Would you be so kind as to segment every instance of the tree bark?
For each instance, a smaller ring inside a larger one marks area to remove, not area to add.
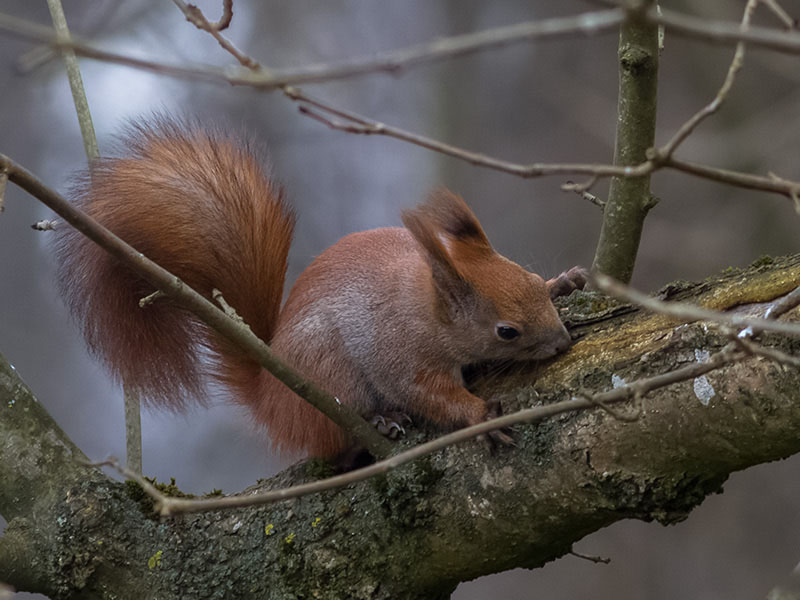
[[[671,523],[682,519],[709,494],[718,492],[730,472],[800,452],[800,376],[796,371],[756,357],[708,374],[705,381],[685,382],[653,392],[644,399],[641,418],[623,423],[600,409],[567,414],[514,431],[517,446],[490,451],[479,441],[452,447],[360,484],[269,506],[158,519],[135,486],[110,480],[97,470],[79,465],[81,456],[4,361],[0,367],[0,511],[10,522],[0,545],[0,581],[57,598],[318,598],[394,599],[447,598],[460,581],[517,567],[535,568],[568,552],[575,541],[617,520],[633,518]],[[566,356],[545,365],[521,367],[501,380],[478,379],[479,394],[502,398],[505,411],[568,398],[584,390],[601,392],[620,380],[630,381],[674,369],[724,346],[728,340],[713,324],[686,324],[612,303],[595,293],[575,293],[569,300],[568,320],[581,338]],[[670,285],[662,295],[695,301],[711,308],[741,310],[777,298],[800,284],[799,254],[695,284]],[[293,484],[320,476],[321,463],[311,460],[241,493]],[[763,344],[797,354],[799,341],[769,334]],[[404,444],[415,443],[431,432],[417,431]]]

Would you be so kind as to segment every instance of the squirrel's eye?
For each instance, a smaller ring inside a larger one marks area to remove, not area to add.
[[[509,341],[514,339],[520,336],[520,332],[512,326],[506,325],[497,325],[496,329],[496,333],[499,338],[503,340]]]

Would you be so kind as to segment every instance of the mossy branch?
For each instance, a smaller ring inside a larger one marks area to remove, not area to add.
[[[246,598],[353,597],[353,590],[369,590],[367,598],[400,600],[447,597],[460,581],[520,566],[533,568],[569,552],[574,541],[613,522],[629,517],[671,523],[682,519],[709,494],[717,492],[730,472],[800,452],[800,377],[797,371],[756,356],[708,374],[702,398],[689,381],[656,391],[643,400],[641,417],[632,423],[618,420],[600,409],[564,415],[533,426],[519,426],[514,435],[517,446],[490,453],[478,442],[450,448],[380,476],[348,487],[262,507],[186,515],[161,520],[120,485],[87,468],[81,482],[76,464],[62,451],[53,462],[31,460],[43,441],[64,447],[63,434],[30,423],[49,419],[30,396],[20,401],[14,371],[0,366],[0,437],[17,436],[15,446],[0,445],[0,512],[12,518],[0,546],[0,578],[22,589],[43,591],[51,596],[181,598],[201,588],[206,596]],[[611,318],[579,317],[581,307],[605,301],[594,293],[572,298],[570,314],[585,335],[566,356],[544,367],[520,372],[479,391],[485,396],[504,396],[507,410],[567,399],[582,392],[609,389],[613,378],[631,381],[694,362],[697,350],[713,353],[729,341],[725,332],[703,324],[677,325],[672,318],[629,310]],[[744,303],[768,301],[793,290],[800,282],[800,255],[673,291],[680,299],[721,309]],[[243,494],[317,479],[314,463],[303,463]],[[796,352],[797,343],[772,333],[762,340],[767,347]],[[15,504],[13,496],[34,478],[38,468],[51,471],[23,494],[27,500]],[[35,499],[35,485],[53,491]],[[411,444],[426,436],[418,431]]]

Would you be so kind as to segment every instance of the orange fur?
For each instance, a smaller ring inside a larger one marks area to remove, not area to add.
[[[550,300],[550,293],[574,284],[573,271],[546,282],[495,252],[470,208],[458,197],[447,191],[435,192],[427,202],[403,214],[405,228],[386,228],[348,235],[319,256],[299,277],[281,311],[280,304],[294,219],[281,190],[271,182],[251,148],[232,136],[163,117],[130,127],[119,156],[96,161],[75,192],[78,205],[126,241],[207,297],[216,287],[258,335],[283,359],[365,416],[397,410],[452,428],[476,423],[487,417],[486,403],[463,388],[460,367],[481,360],[512,358],[544,358],[565,350],[570,340]],[[160,299],[140,310],[138,300],[155,290],[76,232],[64,232],[58,242],[59,284],[92,349],[118,378],[139,389],[147,401],[178,409],[191,399],[203,399],[208,377],[228,388],[233,400],[251,409],[256,421],[268,428],[273,443],[281,449],[328,457],[346,448],[348,439],[334,424],[170,299]],[[517,332],[515,339],[502,339],[500,328]]]

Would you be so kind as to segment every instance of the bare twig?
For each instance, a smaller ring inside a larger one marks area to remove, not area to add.
[[[161,290],[157,290],[140,299],[138,303],[140,308],[145,308],[159,299],[166,296]]]
[[[561,186],[563,190],[579,193],[588,191],[600,177],[639,177],[647,175],[661,168],[669,168],[707,179],[740,187],[775,193],[794,199],[800,194],[800,183],[771,176],[761,176],[718,168],[669,157],[658,162],[650,160],[634,166],[621,166],[585,163],[533,163],[525,164],[506,161],[480,153],[474,152],[379,122],[353,112],[335,107],[294,87],[286,87],[283,92],[291,99],[300,103],[300,112],[332,128],[350,133],[369,135],[382,135],[417,145],[466,162],[470,164],[525,178],[532,178],[545,176],[582,174],[591,176],[588,181],[580,184],[569,182]],[[326,113],[337,118],[333,120],[321,113]],[[320,109],[315,111],[309,107]]]
[[[578,558],[591,562],[601,564],[609,564],[612,560],[609,558],[603,557],[583,554],[576,551],[573,549],[568,553]]]
[[[210,22],[196,5],[190,4],[187,5],[183,0],[173,0],[174,4],[181,10],[186,17],[186,19],[200,29],[208,32],[216,39],[220,46],[236,58],[239,63],[245,67],[252,70],[257,71],[261,69],[260,65],[254,60],[237,49],[231,42],[221,35],[220,31],[228,27],[232,18],[232,0],[225,0],[225,4],[223,10],[223,15],[220,21],[216,23]]]
[[[610,415],[614,419],[624,422],[634,422],[640,419],[642,413],[641,398],[639,394],[634,394],[634,399],[638,399],[634,412],[629,414],[623,413],[612,407],[605,402],[594,395],[585,391],[581,391],[576,395],[589,401],[594,405],[600,408]]]
[[[747,354],[760,356],[791,367],[800,368],[800,357],[796,357],[772,348],[768,348],[753,342],[742,336],[732,336],[735,343],[744,350]]]
[[[391,448],[390,443],[377,433],[372,426],[351,409],[313,383],[307,380],[277,357],[266,344],[245,327],[230,318],[206,298],[184,284],[181,280],[148,259],[48,187],[26,170],[5,155],[0,154],[0,169],[6,168],[10,180],[56,212],[68,223],[107,251],[123,264],[129,267],[149,283],[169,296],[177,299],[207,325],[253,356],[260,364],[299,396],[309,402],[352,436],[375,456],[386,456]]]
[[[642,410],[641,399],[653,390],[700,377],[712,371],[754,355],[762,356],[796,366],[796,359],[773,349],[764,348],[745,340],[735,339],[703,362],[695,362],[669,372],[641,379],[605,392],[594,394],[578,393],[578,397],[569,400],[526,409],[450,433],[359,470],[319,481],[252,495],[201,500],[169,498],[153,495],[159,512],[163,515],[259,505],[336,488],[363,480],[388,471],[422,456],[492,431],[522,423],[534,423],[559,414],[599,407],[608,410],[610,404],[631,400],[636,401],[637,412]],[[771,305],[763,319],[746,319],[747,323],[762,330],[768,330],[764,325],[800,304],[800,287]],[[652,304],[650,298],[627,289],[625,299],[674,317],[683,305],[659,302]],[[697,308],[703,316],[691,313],[691,320],[707,317],[710,312],[721,321],[739,326],[743,323],[724,314]],[[618,419],[617,411],[609,411]],[[612,284],[609,289],[617,291]],[[600,285],[608,283],[601,280]]]
[[[31,228],[37,231],[51,231],[56,229],[58,221],[54,220],[41,220],[31,225]]]
[[[607,410],[610,404],[634,400],[641,412],[641,399],[651,391],[677,383],[694,379],[720,368],[753,355],[765,356],[775,360],[780,358],[775,350],[736,340],[731,342],[702,362],[695,362],[666,373],[640,379],[608,391],[589,395],[581,393],[573,399],[526,409],[447,434],[364,468],[323,480],[251,495],[208,499],[183,499],[166,497],[159,493],[148,492],[156,502],[156,509],[164,515],[260,505],[345,486],[384,473],[423,456],[492,431],[523,423],[535,423],[556,415],[600,407]],[[774,303],[763,319],[747,319],[758,327],[784,313],[800,303],[800,287]],[[657,302],[657,310],[674,317],[675,303]],[[653,307],[649,298],[631,294],[625,298],[648,308]],[[794,359],[785,363],[794,365]],[[727,322],[727,317],[720,320]]]
[[[233,15],[233,0],[223,0],[223,13],[221,16],[220,20],[215,23],[212,23],[212,25],[217,31],[221,31],[228,28],[231,22]]]
[[[248,327],[241,316],[236,311],[225,299],[221,292],[215,288],[212,291],[212,297],[220,306],[225,313],[232,319],[238,322],[244,327]]]
[[[682,160],[671,157],[660,166],[671,168],[699,177],[748,189],[753,189],[781,194],[789,198],[795,197],[800,191],[800,182],[785,180],[767,176],[761,176],[733,171]]]
[[[384,73],[397,74],[400,70],[421,64],[439,61],[537,39],[558,39],[571,36],[596,34],[615,29],[626,18],[623,9],[611,9],[572,16],[526,22],[442,39],[367,57],[358,58],[336,64],[327,63],[312,65],[297,70],[245,69],[225,69],[196,65],[188,67],[138,59],[103,50],[88,42],[74,38],[67,40],[53,34],[51,29],[8,15],[0,14],[0,28],[9,34],[50,43],[59,48],[70,48],[76,53],[87,57],[126,65],[183,78],[195,78],[225,82],[237,85],[246,85],[263,90],[275,90],[284,86],[339,80],[372,73]]]
[[[648,164],[632,167],[582,163],[538,163],[522,164],[505,161],[480,153],[474,152],[379,122],[353,112],[334,107],[293,87],[288,87],[284,92],[289,98],[300,103],[300,112],[334,129],[352,133],[367,135],[383,135],[404,141],[450,156],[457,158],[474,165],[492,169],[526,178],[538,177],[548,175],[583,174],[601,177],[613,176],[634,177],[646,175],[653,170],[653,166]],[[320,111],[338,118],[333,120],[319,112]],[[310,106],[320,110],[315,111]]]
[[[711,356],[707,362],[691,364],[668,373],[642,379],[627,385],[605,392],[592,395],[592,399],[578,398],[526,409],[450,433],[355,471],[318,481],[252,495],[205,499],[190,499],[174,498],[151,494],[156,503],[156,510],[162,515],[169,515],[261,505],[337,488],[364,480],[389,471],[423,456],[492,431],[523,423],[536,423],[556,415],[595,408],[601,403],[608,404],[625,401],[645,394],[658,388],[699,377],[747,356],[732,343],[721,351]]]
[[[77,58],[74,50],[66,46],[60,49],[65,62],[68,78],[88,161],[99,157],[99,149]],[[60,0],[48,0],[48,5],[56,33],[59,39],[69,42],[70,38],[69,30]]]
[[[589,182],[575,185],[574,189],[588,190],[598,177],[638,177],[647,175],[658,168],[672,168],[701,177],[737,186],[780,194],[790,198],[797,197],[800,183],[726,170],[670,158],[657,165],[650,161],[631,167],[584,163],[514,163],[457,147],[378,122],[332,106],[318,99],[309,96],[290,86],[298,80],[290,73],[280,73],[263,67],[256,73],[249,69],[245,72],[240,70],[203,65],[177,65],[139,59],[107,51],[75,38],[64,40],[55,35],[51,29],[7,15],[0,14],[0,29],[10,34],[46,42],[57,48],[72,48],[79,55],[140,69],[171,77],[237,85],[248,85],[264,91],[283,89],[287,96],[298,101],[303,101],[321,110],[351,123],[326,122],[330,127],[347,129],[354,123],[361,126],[352,128],[356,133],[385,135],[463,160],[471,164],[526,178],[565,174],[590,176]],[[318,81],[325,81],[321,67],[314,67],[319,73]],[[471,51],[478,51],[483,47],[477,42]],[[562,29],[561,33],[567,36],[567,31]]]
[[[740,328],[750,327],[755,330],[779,333],[796,337],[800,335],[800,325],[791,323],[779,322],[770,317],[760,318],[752,317],[710,310],[697,306],[679,302],[664,302],[646,295],[622,284],[602,274],[596,273],[592,275],[594,285],[601,290],[617,298],[633,303],[646,309],[679,319],[686,322],[701,320],[714,322]]]
[[[560,187],[564,191],[570,191],[580,196],[598,207],[603,211],[607,202],[590,193],[580,184],[577,184],[571,181],[567,181]]]
[[[797,28],[797,20],[791,17],[776,0],[760,0],[761,3],[768,7],[771,11],[786,28],[788,30],[792,30]]]
[[[140,473],[127,466],[123,466],[116,457],[110,456],[106,460],[97,462],[83,462],[86,467],[96,468],[103,467],[108,467],[112,468],[125,477],[139,484],[142,488],[152,499],[156,500],[164,497],[158,489]]]
[[[670,157],[678,146],[692,133],[701,122],[719,110],[720,107],[727,97],[734,82],[735,78],[743,63],[745,51],[745,42],[739,42],[736,47],[735,53],[726,75],[724,82],[713,100],[694,115],[686,122],[678,130],[669,141],[657,150],[651,158],[658,160]],[[741,30],[745,32],[749,28],[753,13],[757,5],[762,0],[748,0],[741,23]]]
[[[139,472],[143,472],[143,453],[142,434],[141,411],[141,397],[138,390],[129,385],[127,382],[123,382],[123,393],[126,441],[126,463],[130,468]]]
[[[752,27],[744,32],[739,23],[714,21],[677,12],[666,9],[662,9],[660,13],[651,8],[645,17],[652,22],[666,27],[667,31],[708,42],[724,44],[737,44],[741,42],[745,42],[752,47],[760,47],[780,52],[792,54],[800,53],[800,35],[795,31],[785,32],[763,27]]]
[[[793,291],[772,304],[763,318],[772,319],[777,319],[800,305],[800,286]]]
[[[8,176],[8,171],[4,168],[0,170],[0,214],[5,210],[5,193],[7,188]]]

